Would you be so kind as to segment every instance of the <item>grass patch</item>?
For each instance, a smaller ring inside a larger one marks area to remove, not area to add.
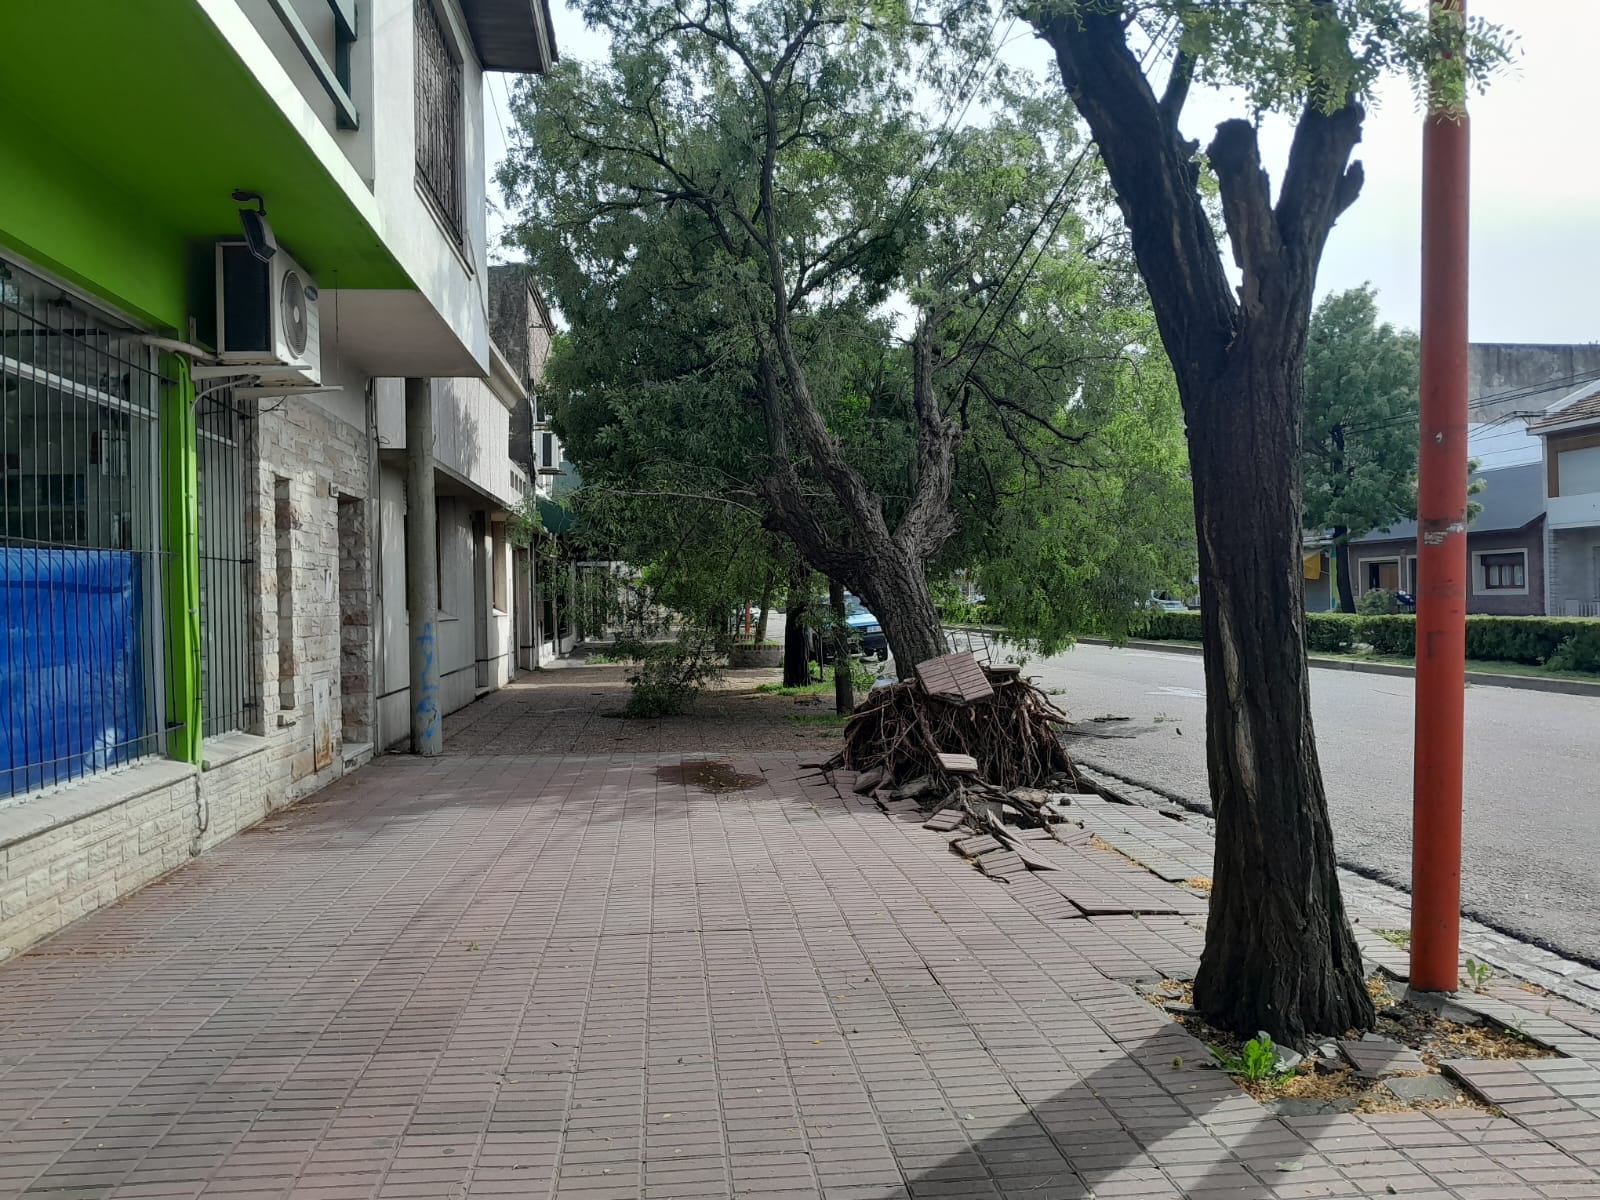
[[[826,680],[799,686],[789,686],[778,683],[761,684],[756,689],[757,693],[790,697],[816,696],[825,694],[832,694],[835,682],[830,678]]]
[[[1411,941],[1411,932],[1407,929],[1376,929],[1376,934],[1385,940],[1399,947],[1408,948]]]
[[[807,727],[824,728],[843,728],[849,718],[845,715],[833,713],[791,714],[787,719],[794,724]]]

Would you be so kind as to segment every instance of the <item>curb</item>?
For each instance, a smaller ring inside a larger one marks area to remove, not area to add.
[[[1600,698],[1600,683],[1589,683],[1585,681],[1502,674],[1468,670],[1466,680],[1470,685],[1497,687]],[[1307,660],[1311,666],[1322,669],[1390,676],[1415,677],[1415,668],[1402,664],[1365,662],[1310,655]],[[1202,652],[1201,648],[1192,644],[1142,640],[1127,640],[1118,647],[1107,638],[1080,637],[1075,641],[1085,644],[1199,656]]]

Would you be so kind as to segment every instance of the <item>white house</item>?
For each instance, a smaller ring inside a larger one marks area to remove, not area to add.
[[[1546,611],[1553,616],[1600,617],[1600,384],[1588,383],[1555,404],[1531,427],[1543,440],[1546,505]]]

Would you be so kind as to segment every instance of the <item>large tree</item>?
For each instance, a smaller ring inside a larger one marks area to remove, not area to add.
[[[1312,723],[1303,637],[1300,469],[1304,355],[1317,266],[1334,221],[1360,194],[1362,167],[1350,160],[1364,121],[1363,98],[1384,69],[1411,67],[1446,105],[1464,98],[1469,74],[1488,69],[1499,49],[1491,32],[1409,8],[1399,0],[1053,0],[1026,10],[1038,33],[1053,48],[1065,88],[1091,129],[1119,200],[1177,382],[1187,420],[1201,576],[1209,777],[1219,833],[1206,943],[1195,985],[1196,1008],[1221,1026],[1288,1039],[1370,1026],[1375,1016],[1337,882],[1337,865]],[[1255,118],[1218,124],[1204,151],[1181,132],[1186,96],[1195,84],[1242,88],[1251,114],[1289,112],[1295,128],[1276,197],[1262,161]],[[1223,262],[1202,180],[1213,172],[1238,285]]]
[[[521,88],[514,103],[520,134],[500,178],[517,212],[515,237],[571,325],[569,368],[551,369],[567,398],[555,412],[587,483],[746,511],[792,542],[806,563],[857,592],[880,618],[901,673],[945,648],[926,572],[959,526],[952,494],[962,445],[1011,448],[995,498],[1057,487],[1062,464],[1094,430],[1095,405],[1135,353],[1152,358],[1129,329],[1107,271],[1071,205],[1097,181],[1068,104],[1010,88],[1002,70],[988,86],[1004,108],[963,120],[990,50],[987,19],[965,35],[955,3],[935,37],[907,8],[789,0],[776,4],[622,0],[591,5],[585,15],[611,33],[610,61],[592,67],[570,62]],[[1138,598],[1127,583],[1112,599],[1126,609]],[[1169,436],[1173,412],[1151,436]],[[1144,370],[1162,375],[1158,353]],[[1111,460],[1105,480],[1122,482]]]
[[[1312,315],[1306,351],[1303,481],[1304,526],[1310,531],[1330,534],[1336,557],[1336,586],[1341,611],[1355,612],[1355,599],[1348,552],[1349,541],[1415,516],[1420,356],[1418,335],[1379,321],[1374,291],[1365,286],[1324,297]]]

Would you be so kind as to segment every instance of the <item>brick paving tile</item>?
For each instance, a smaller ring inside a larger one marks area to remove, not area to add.
[[[686,735],[684,724],[614,723],[597,715],[619,692],[592,672],[551,672],[561,680],[511,690],[449,719],[452,754],[432,761],[386,758],[0,968],[0,1196],[364,1198],[466,1196],[819,1200],[1364,1196],[1579,1195],[1600,1193],[1600,1075],[1551,1061],[1534,1068],[1484,1068],[1490,1087],[1539,1089],[1507,1098],[1509,1116],[1417,1113],[1276,1120],[1205,1063],[1205,1049],[1114,977],[1178,972],[1200,945],[1197,898],[1182,892],[1166,916],[1065,916],[1071,905],[1031,870],[1011,884],[987,878],[947,849],[947,838],[798,769],[782,697]],[[1161,908],[1170,889],[1108,851],[1034,843],[1146,908]],[[657,772],[714,749],[753,784],[714,796]],[[1184,824],[1154,816],[1135,833],[1174,860],[1198,850]]]

